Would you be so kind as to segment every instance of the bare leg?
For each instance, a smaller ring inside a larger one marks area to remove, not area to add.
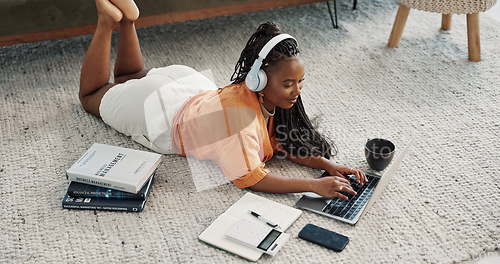
[[[110,73],[110,59],[111,37],[114,25],[120,21],[123,15],[120,10],[113,5],[107,0],[96,0],[96,4],[98,12],[98,18],[97,27],[84,59],[81,72],[79,98],[85,110],[99,117],[100,117],[99,106],[104,93],[116,84],[109,83]]]
[[[119,38],[117,55],[114,70],[115,82],[120,83],[124,82],[130,79],[142,78],[149,71],[144,69],[143,57],[142,55],[136,30],[134,21],[123,18],[120,24],[120,34]]]

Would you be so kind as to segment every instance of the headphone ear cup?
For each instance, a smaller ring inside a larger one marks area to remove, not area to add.
[[[250,90],[254,91],[258,88],[259,84],[259,75],[258,71],[259,71],[257,67],[252,67],[252,68],[247,74],[245,81],[246,85]]]
[[[257,74],[258,81],[258,85],[254,91],[257,92],[262,91],[265,87],[267,83],[267,76],[264,70],[260,69]]]

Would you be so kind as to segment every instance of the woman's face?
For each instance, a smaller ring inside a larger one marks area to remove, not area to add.
[[[301,58],[298,56],[279,61],[270,67],[265,69],[267,77],[267,83],[265,87],[262,91],[264,95],[263,101],[264,101],[263,105],[268,111],[272,111],[277,106],[284,109],[289,109],[295,104],[303,86],[304,76],[304,65]]]

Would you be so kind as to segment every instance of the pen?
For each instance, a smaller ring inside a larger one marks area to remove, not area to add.
[[[249,213],[254,216],[260,220],[264,222],[268,225],[274,228],[275,228],[279,229],[280,227],[275,223],[263,217],[259,214],[253,211],[249,210]]]

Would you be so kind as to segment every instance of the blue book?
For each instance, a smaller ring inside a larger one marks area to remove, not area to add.
[[[99,197],[93,197],[69,196],[67,192],[62,201],[62,207],[65,209],[72,209],[95,210],[117,211],[138,212],[142,212],[143,210],[150,192],[152,184],[154,180],[154,174],[146,184],[143,188],[146,188],[145,196],[145,200],[119,199],[114,199]]]
[[[99,198],[113,199],[132,200],[145,200],[150,187],[146,184],[142,187],[138,193],[132,193],[104,187],[76,182],[71,182],[68,188],[67,194],[71,197]],[[151,175],[154,176],[156,171]]]

